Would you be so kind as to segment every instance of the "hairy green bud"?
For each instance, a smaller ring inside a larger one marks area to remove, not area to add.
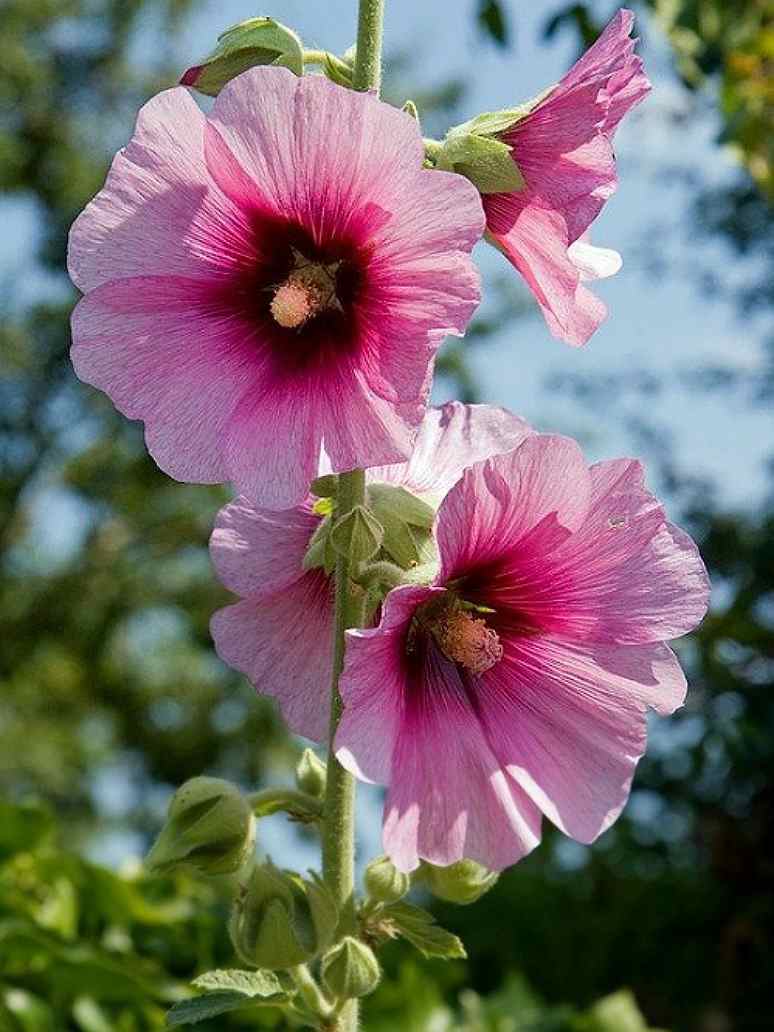
[[[449,866],[441,867],[423,862],[420,869],[418,880],[425,883],[429,889],[436,897],[456,904],[467,905],[476,901],[492,888],[498,879],[498,872],[492,872],[474,860],[464,859]]]
[[[253,853],[255,838],[255,821],[250,805],[237,787],[228,781],[207,777],[198,777],[188,781],[178,789],[171,801],[166,822],[146,859],[146,865],[152,870],[165,873],[179,867],[187,867],[210,876],[237,873]]]
[[[269,862],[256,868],[235,904],[229,927],[233,944],[238,954],[246,963],[269,970],[284,970],[315,959],[331,942],[338,922],[337,907],[329,891],[317,877],[307,880],[291,872],[279,870]]]
[[[407,894],[410,887],[410,877],[397,869],[393,863],[385,856],[380,856],[367,865],[364,877],[365,887],[369,897],[374,901],[387,904],[395,903]]]
[[[325,764],[312,749],[306,747],[296,767],[296,783],[301,790],[316,798],[320,798],[325,795],[327,776],[327,769]]]
[[[364,943],[350,936],[346,937],[323,956],[321,964],[321,977],[324,987],[335,997],[345,1000],[364,996],[374,991],[379,984],[381,973],[377,959],[372,950]]]
[[[229,81],[250,68],[259,65],[278,65],[288,68],[298,75],[303,74],[303,49],[299,37],[290,29],[271,18],[260,17],[249,19],[231,27],[219,36],[216,48],[201,64],[189,68],[180,79],[182,85],[190,86],[207,95],[216,96]]]

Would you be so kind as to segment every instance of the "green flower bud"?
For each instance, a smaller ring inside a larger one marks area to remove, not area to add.
[[[381,483],[372,483],[367,488],[368,506],[383,528],[382,550],[387,556],[404,570],[436,560],[436,551],[432,530],[435,514],[434,508],[402,487]]]
[[[282,970],[313,960],[329,945],[334,936],[338,920],[337,908],[329,891],[316,876],[308,881],[291,872],[282,871],[268,863],[256,868],[235,905],[229,927],[233,944],[238,954],[246,963],[269,970]]]
[[[152,871],[167,872],[179,867],[188,867],[206,875],[220,875],[238,872],[252,854],[255,841],[255,820],[248,802],[236,786],[225,780],[207,777],[198,777],[188,781],[178,789],[171,801],[166,822],[146,860],[146,864]]]
[[[391,904],[396,902],[406,895],[410,887],[410,877],[398,870],[386,856],[381,856],[372,861],[366,868],[364,879],[366,891],[371,899],[381,903]]]
[[[348,558],[354,564],[366,562],[378,552],[381,546],[384,532],[378,520],[365,506],[358,505],[338,519],[331,528],[330,537],[331,544],[337,553]]]
[[[268,17],[260,17],[246,20],[228,29],[218,37],[218,46],[200,65],[193,66],[185,72],[180,81],[182,85],[190,86],[207,95],[216,96],[229,81],[249,68],[259,65],[278,65],[288,68],[298,75],[303,75],[303,51],[301,41],[292,30]]]
[[[296,767],[296,783],[301,790],[316,798],[320,798],[325,795],[327,776],[327,769],[325,764],[312,749],[306,747]]]
[[[490,871],[482,865],[472,860],[464,859],[449,866],[440,867],[424,862],[420,869],[419,880],[424,882],[435,896],[446,901],[463,905],[471,904],[476,901],[492,888],[498,879],[498,873]]]
[[[321,978],[324,986],[334,996],[344,1000],[365,996],[375,990],[379,983],[381,974],[378,962],[372,950],[364,943],[352,937],[348,936],[324,955],[321,964]]]

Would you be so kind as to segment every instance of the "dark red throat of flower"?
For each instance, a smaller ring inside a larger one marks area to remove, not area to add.
[[[456,600],[446,600],[440,605],[432,605],[420,619],[420,623],[431,635],[445,656],[462,667],[472,676],[480,676],[498,663],[503,655],[503,649],[496,631],[488,625],[484,618],[476,615]]]

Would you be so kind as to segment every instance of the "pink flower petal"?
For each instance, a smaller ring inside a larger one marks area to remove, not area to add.
[[[210,542],[210,554],[218,577],[225,587],[244,598],[258,599],[279,592],[305,576],[302,565],[309,541],[321,519],[304,507],[279,513],[275,511],[257,509],[245,497],[239,497],[219,510]]]
[[[579,842],[591,842],[617,819],[628,797],[635,767],[646,746],[645,704],[655,704],[663,712],[670,712],[683,702],[686,682],[672,653],[663,644],[623,648],[590,643],[571,644],[544,636],[526,636],[505,640],[505,659],[480,679],[476,695],[490,747],[511,776],[555,825]]]
[[[228,477],[223,461],[223,441],[235,403],[256,382],[255,353],[248,331],[234,318],[225,317],[212,302],[211,293],[205,282],[169,276],[126,279],[97,287],[79,302],[72,315],[72,360],[78,377],[107,391],[120,411],[130,418],[145,420],[147,446],[161,468],[176,479],[216,483]]]
[[[399,485],[414,493],[438,503],[460,478],[465,468],[487,457],[512,450],[532,431],[525,421],[502,408],[485,405],[466,405],[453,400],[438,408],[429,409],[424,419],[410,458],[406,464],[370,468],[367,472],[368,480]]]
[[[250,598],[217,611],[211,619],[211,631],[218,654],[224,662],[246,675],[259,692],[277,698],[284,719],[291,730],[315,741],[322,741],[327,737],[332,660],[333,611],[329,581],[321,571],[312,571],[273,594],[259,599]]]
[[[485,742],[479,722],[454,667],[432,646],[420,673],[405,684],[405,644],[407,630],[416,605],[431,595],[433,589],[397,588],[388,598],[382,623],[376,631],[350,632],[341,689],[345,708],[336,739],[338,760],[357,775],[390,782],[385,808],[384,849],[401,871],[415,870],[421,858],[444,866],[467,856],[497,870],[516,862],[539,843],[541,815],[525,794],[507,780]]]
[[[472,567],[485,564],[492,558],[515,549],[529,533],[544,527],[556,527],[551,540],[557,543],[582,524],[587,512],[591,494],[590,477],[580,449],[572,439],[557,436],[532,434],[512,452],[483,461],[468,469],[461,480],[447,495],[438,512],[437,533],[442,559],[441,582],[453,581]]]
[[[524,277],[537,301],[553,336],[574,346],[584,345],[605,319],[607,312],[606,305],[581,284],[581,274],[568,252],[569,241],[562,217],[548,210],[525,208],[505,236],[493,235],[494,242]]]
[[[234,265],[233,253],[242,250],[248,229],[242,214],[218,190],[213,190],[205,166],[202,144],[204,117],[186,89],[177,86],[154,97],[140,110],[133,139],[115,158],[104,187],[72,225],[68,251],[68,270],[75,285],[86,292],[113,280],[136,276],[172,276],[191,277],[216,276]]]

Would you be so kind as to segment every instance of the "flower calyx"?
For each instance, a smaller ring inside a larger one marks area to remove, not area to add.
[[[325,953],[321,962],[321,979],[324,986],[332,995],[341,1000],[357,998],[370,994],[376,989],[381,978],[381,969],[372,949],[364,942],[351,936],[345,936],[342,940]]]
[[[398,870],[388,857],[383,855],[370,862],[365,870],[364,883],[369,900],[379,903],[389,904],[394,903],[403,898],[409,891],[411,884],[410,876]]]
[[[255,842],[255,819],[248,801],[236,786],[225,780],[207,777],[197,777],[188,781],[177,790],[170,803],[167,819],[145,862],[149,869],[162,873],[185,867],[204,875],[215,876],[238,873],[252,856]]]
[[[198,92],[215,97],[229,81],[250,68],[259,65],[275,65],[287,68],[299,76],[303,74],[303,48],[297,33],[270,17],[258,17],[245,20],[229,28],[218,37],[218,44],[209,56],[200,64],[187,69],[181,78],[181,84],[195,88]]]
[[[331,944],[338,922],[338,911],[331,893],[316,875],[312,874],[310,879],[304,879],[295,873],[277,869],[270,861],[255,868],[236,900],[229,925],[230,934],[235,950],[246,963],[269,970],[284,970],[313,960]]]
[[[299,760],[295,772],[296,784],[300,790],[317,799],[321,799],[325,795],[327,779],[327,766],[311,748],[305,748]]]
[[[461,905],[468,905],[477,901],[496,884],[499,876],[474,860],[463,859],[448,866],[441,867],[423,861],[414,878],[417,883],[425,885],[433,895],[440,899]]]

